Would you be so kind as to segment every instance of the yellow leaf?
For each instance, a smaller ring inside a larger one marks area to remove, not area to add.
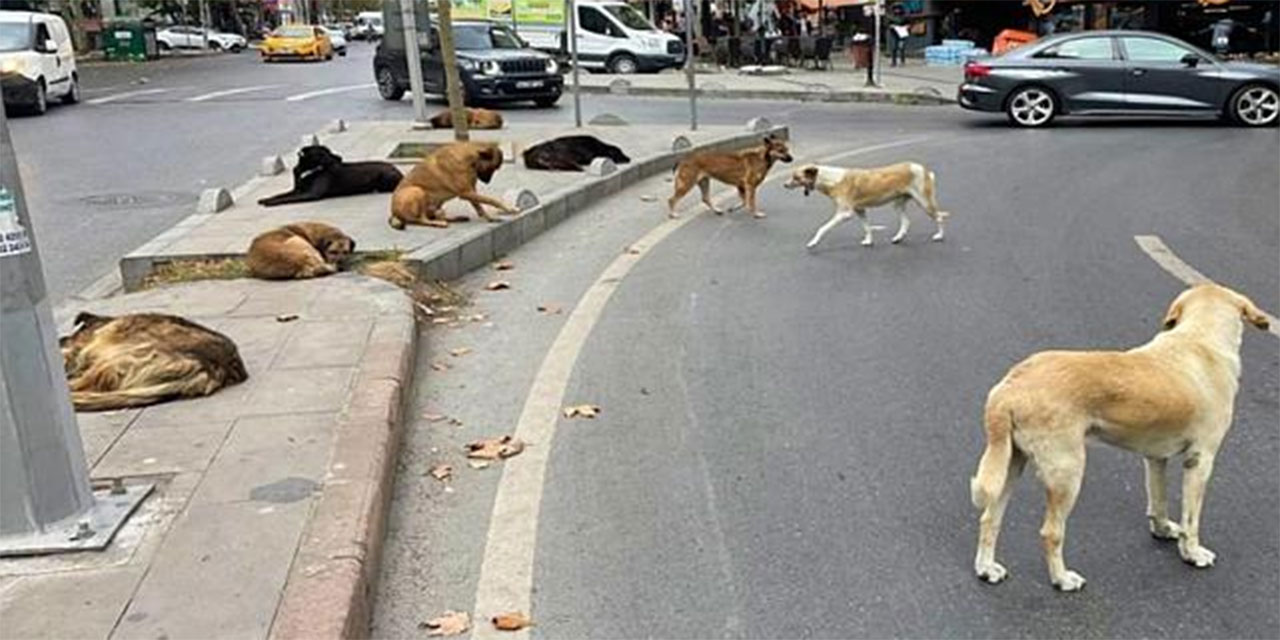
[[[453,469],[451,465],[445,464],[439,464],[429,469],[429,475],[438,480],[443,482],[449,480],[452,476]]]
[[[464,612],[446,611],[442,616],[420,623],[419,627],[429,629],[427,636],[453,636],[462,634],[470,628],[470,615]]]
[[[511,285],[508,281],[495,281],[488,283],[484,288],[490,291],[510,289]]]
[[[517,631],[533,625],[533,622],[523,612],[513,611],[495,616],[491,619],[495,628],[502,631]]]
[[[500,438],[491,438],[473,442],[467,445],[469,458],[491,460],[504,459],[517,455],[522,452],[525,446],[523,442],[511,436],[504,436]]]

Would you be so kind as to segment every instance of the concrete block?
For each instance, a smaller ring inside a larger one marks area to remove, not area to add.
[[[569,210],[564,199],[562,198],[542,206],[545,224],[548,228],[553,227],[562,222],[569,217]]]
[[[317,488],[324,479],[334,426],[338,418],[336,414],[311,414],[292,416],[265,416],[242,418],[235,423],[225,445],[214,460],[192,498],[192,504],[227,503],[251,500],[269,503],[289,503],[310,497],[312,489]]]
[[[256,373],[256,384],[239,410],[242,415],[264,415],[332,411],[340,410],[348,392],[354,369],[346,367],[302,369],[272,370]]]
[[[180,426],[148,428],[130,428],[111,447],[95,468],[93,477],[119,477],[203,471],[218,450],[231,426],[231,421],[224,418],[220,421],[191,423]]]
[[[338,366],[355,366],[359,364],[372,324],[372,318],[358,319],[349,318],[335,321],[301,321],[290,326],[290,334],[272,364],[271,369],[289,369]]]
[[[464,273],[483,266],[493,261],[494,257],[491,234],[485,229],[480,229],[481,232],[463,242],[460,247],[459,266]]]
[[[518,231],[518,236],[526,243],[541,233],[546,229],[546,219],[545,208],[539,207],[529,212],[513,221]]]
[[[269,177],[277,175],[284,172],[286,168],[283,158],[279,155],[273,155],[262,158],[260,169],[260,175]]]
[[[420,258],[422,266],[421,270],[422,276],[425,280],[440,280],[447,281],[455,279],[463,275],[458,266],[460,252],[456,247],[450,247],[444,250],[424,255]]]
[[[597,126],[626,126],[630,124],[627,121],[619,116],[609,113],[603,113],[595,116],[588,121],[588,125]]]
[[[211,188],[206,189],[201,192],[197,206],[197,212],[205,214],[221,212],[231,207],[234,203],[233,199],[229,191],[224,188]]]
[[[586,168],[586,174],[594,176],[604,176],[612,174],[617,171],[617,166],[612,159],[602,157],[595,157],[592,161]]]
[[[672,151],[677,152],[686,151],[692,147],[692,142],[686,135],[677,135],[672,141],[671,147]]]
[[[628,94],[631,87],[631,82],[622,78],[618,78],[611,81],[608,86],[611,94],[624,95]]]
[[[346,121],[343,119],[337,119],[330,124],[329,131],[331,133],[341,133],[347,131],[348,127]]]
[[[505,255],[513,251],[520,246],[521,243],[517,234],[518,231],[514,220],[509,219],[500,224],[494,226],[491,230],[493,253],[497,256]]]
[[[308,146],[319,145],[320,141],[318,137],[314,134],[306,134],[301,137],[300,142],[300,146],[304,147]]]
[[[505,191],[501,199],[522,212],[527,211],[540,203],[538,196],[532,190],[525,188],[516,188]]]
[[[757,117],[749,120],[746,125],[748,130],[754,132],[765,132],[771,129],[773,125],[767,118],[761,117]]]
[[[25,576],[5,589],[5,596],[0,603],[0,616],[4,621],[5,638],[108,638],[146,570],[140,566],[127,567],[89,571],[71,571]]]

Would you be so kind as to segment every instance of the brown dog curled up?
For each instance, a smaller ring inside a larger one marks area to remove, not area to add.
[[[252,241],[245,261],[252,276],[263,279],[302,279],[322,276],[336,273],[341,262],[350,256],[355,247],[355,241],[339,229],[327,224],[316,222],[298,222],[262,233]]]
[[[248,374],[235,344],[226,336],[180,317],[160,314],[139,314],[111,317],[82,312],[76,316],[74,334],[59,339],[73,404],[77,411],[101,411],[145,406],[173,399],[206,396],[222,388],[248,380]]]
[[[519,214],[518,210],[496,198],[484,195],[476,191],[476,180],[489,183],[493,175],[503,165],[503,152],[494,142],[454,142],[441,147],[419,162],[397,187],[392,197],[389,224],[396,229],[404,229],[407,224],[413,224],[445,228],[449,223],[469,220],[468,216],[448,216],[443,209],[444,204],[456,197],[468,201],[479,216],[487,221],[496,221],[480,206],[486,204],[510,215]]]
[[[486,129],[501,129],[504,125],[504,120],[499,112],[481,108],[465,108],[469,128],[481,130]],[[429,121],[433,128],[442,129],[453,127],[452,110],[446,109],[431,117]]]

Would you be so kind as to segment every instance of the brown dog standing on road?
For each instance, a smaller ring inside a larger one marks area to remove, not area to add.
[[[1261,329],[1269,328],[1269,319],[1248,297],[1216,284],[1200,284],[1185,291],[1174,300],[1165,317],[1164,330],[1146,344],[1127,351],[1040,352],[1018,364],[989,393],[985,410],[987,445],[971,485],[972,501],[983,510],[974,569],[979,578],[994,584],[1006,578],[1007,570],[995,560],[995,546],[1012,486],[1028,460],[1034,463],[1047,491],[1047,508],[1040,534],[1052,584],[1065,592],[1083,588],[1086,579],[1066,567],[1062,554],[1066,520],[1076,500],[1083,478],[1088,437],[1144,455],[1148,498],[1147,515],[1151,534],[1158,539],[1177,540],[1182,560],[1199,568],[1212,566],[1216,555],[1200,543],[1200,522],[1202,503],[1218,449],[1231,424],[1238,383],[1243,319]],[[1183,471],[1181,526],[1168,519],[1164,472],[1169,458],[1181,454]]]
[[[671,218],[679,217],[674,206],[696,185],[700,188],[703,202],[717,215],[725,213],[713,204],[710,198],[710,178],[735,186],[744,206],[757,218],[765,218],[765,213],[759,210],[756,203],[756,191],[765,178],[774,162],[790,163],[792,158],[785,140],[769,135],[764,138],[763,145],[736,152],[710,152],[694,154],[680,161],[675,170],[675,192],[668,202],[669,214]]]
[[[444,228],[451,222],[469,220],[466,216],[447,216],[442,207],[448,201],[456,197],[468,201],[480,217],[490,221],[495,221],[480,205],[487,204],[511,215],[519,214],[518,210],[495,198],[476,192],[476,180],[489,183],[493,175],[503,165],[503,153],[495,143],[473,142],[454,142],[439,148],[414,167],[392,194],[390,223],[393,228],[402,229],[409,223]]]
[[[315,222],[298,222],[265,232],[252,241],[246,259],[247,266],[254,277],[265,279],[303,279],[333,274],[338,271],[338,265],[354,251],[355,241],[337,228],[327,224]]]
[[[59,339],[73,404],[78,411],[101,411],[145,406],[171,399],[209,395],[222,388],[248,379],[248,374],[235,344],[226,336],[177,316],[154,314],[140,314],[112,317],[81,313],[75,319],[76,330],[73,334]]]
[[[495,129],[501,129],[504,124],[501,114],[495,111],[481,108],[465,108],[469,128],[478,130]],[[447,109],[438,113],[429,119],[429,123],[436,129],[453,128],[452,111]]]

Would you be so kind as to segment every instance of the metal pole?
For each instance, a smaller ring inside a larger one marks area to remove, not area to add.
[[[566,19],[568,23],[568,37],[570,49],[573,79],[573,95],[575,127],[582,128],[581,104],[580,99],[579,65],[577,41],[577,10],[575,0],[565,0],[566,8]]]
[[[104,548],[131,511],[151,489],[151,485],[121,488],[103,501],[96,499],[89,485],[84,452],[72,408],[40,260],[4,110],[0,108],[0,556],[37,554],[63,550]]]
[[[874,26],[872,60],[872,67],[874,70],[874,83],[877,87],[881,86],[881,67],[880,52],[881,42],[880,37],[882,25],[881,18],[883,11],[883,0],[877,0],[873,6],[874,16]]]
[[[695,18],[693,4],[695,0],[685,0],[685,4],[686,72],[690,105],[690,116],[691,130],[696,131],[698,127],[697,118],[697,93],[695,75],[695,70],[693,28]]]
[[[409,73],[411,96],[414,112],[413,128],[425,128],[429,126],[427,119],[422,67],[417,30],[414,0],[400,0],[401,16],[406,59]]]
[[[203,45],[203,49],[208,50],[208,36],[207,15],[208,9],[206,0],[200,0],[199,4],[200,20]]]
[[[439,45],[446,83],[447,100],[451,115],[455,140],[460,141],[469,141],[469,122],[464,103],[464,91],[458,67],[452,27],[452,0],[438,0],[437,6],[439,25],[438,30],[440,37]]]

